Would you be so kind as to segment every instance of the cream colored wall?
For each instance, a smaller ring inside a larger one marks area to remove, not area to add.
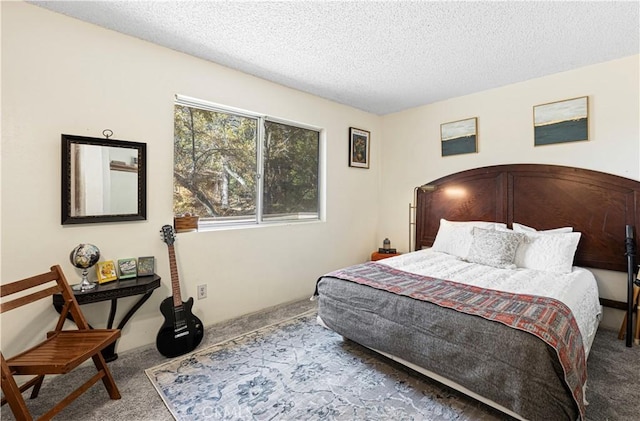
[[[387,236],[402,251],[409,249],[408,208],[414,187],[454,172],[482,166],[516,163],[540,163],[573,166],[607,172],[640,181],[640,122],[639,55],[625,58],[444,101],[383,117],[383,167],[380,194],[380,219],[378,237]],[[580,96],[589,96],[589,141],[534,147],[533,140],[532,106]],[[478,116],[478,153],[472,154],[442,157],[439,135],[440,123]],[[613,272],[596,271],[603,297],[626,301],[625,277]],[[606,311],[610,317],[605,324],[618,327],[621,313]],[[613,283],[603,281],[613,278]]]
[[[162,285],[126,326],[117,349],[121,351],[152,342],[163,320],[158,309],[161,300],[171,294],[167,250],[158,233],[162,225],[172,222],[173,106],[174,94],[182,94],[324,128],[326,173],[326,222],[221,231],[179,234],[175,245],[183,297],[196,296],[196,285],[208,284],[208,298],[195,302],[195,312],[207,325],[277,304],[311,296],[317,278],[329,270],[366,260],[375,244],[380,163],[381,118],[266,81],[24,3],[2,1],[2,207],[1,212],[2,282],[7,282],[48,270],[49,266],[59,263],[74,282],[80,274],[69,262],[69,251],[81,241],[96,244],[106,259],[155,254]],[[114,131],[114,138],[147,143],[148,221],[139,222],[65,226],[60,225],[60,137],[62,133],[98,137],[106,127]],[[2,351],[9,353],[32,340],[22,332],[42,332],[48,328],[43,321],[56,316],[51,306],[45,303],[27,313],[2,315]],[[371,169],[366,170],[347,167],[348,128],[352,126],[372,131]],[[106,302],[83,306],[92,325],[105,325],[109,307]],[[121,299],[116,323],[135,300]]]

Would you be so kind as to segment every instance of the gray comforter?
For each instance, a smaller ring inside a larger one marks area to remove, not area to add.
[[[317,285],[319,315],[326,325],[341,335],[358,343],[396,356],[447,378],[486,398],[499,404],[530,420],[575,420],[579,418],[579,410],[564,380],[564,374],[555,351],[535,336],[479,317],[467,315],[426,302],[376,289],[371,287],[324,276]]]

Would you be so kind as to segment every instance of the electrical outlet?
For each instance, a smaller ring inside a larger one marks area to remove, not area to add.
[[[199,300],[207,297],[207,285],[205,284],[201,285],[198,285],[197,288],[197,297]]]

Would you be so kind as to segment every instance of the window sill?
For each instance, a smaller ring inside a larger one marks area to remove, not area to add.
[[[193,232],[227,231],[236,230],[251,229],[273,227],[292,226],[313,224],[324,223],[324,220],[316,219],[311,220],[285,221],[264,222],[260,224],[255,223],[237,224],[212,224],[200,223],[198,229],[190,232]]]

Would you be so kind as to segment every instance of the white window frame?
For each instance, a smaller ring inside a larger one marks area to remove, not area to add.
[[[325,160],[326,152],[325,130],[320,127],[281,118],[268,116],[266,114],[253,112],[187,96],[176,94],[174,105],[185,106],[215,112],[237,115],[243,117],[257,119],[256,148],[256,176],[259,180],[256,184],[256,213],[255,218],[238,217],[234,222],[234,217],[228,217],[223,220],[215,220],[207,218],[200,218],[199,229],[204,230],[261,226],[303,223],[325,221],[324,217],[326,206],[326,196],[325,192],[326,178]],[[284,219],[280,220],[276,219],[264,220],[263,216],[264,186],[263,187],[265,136],[265,122],[270,122],[288,125],[318,132],[319,143],[318,148],[318,193],[317,216],[306,218]]]

